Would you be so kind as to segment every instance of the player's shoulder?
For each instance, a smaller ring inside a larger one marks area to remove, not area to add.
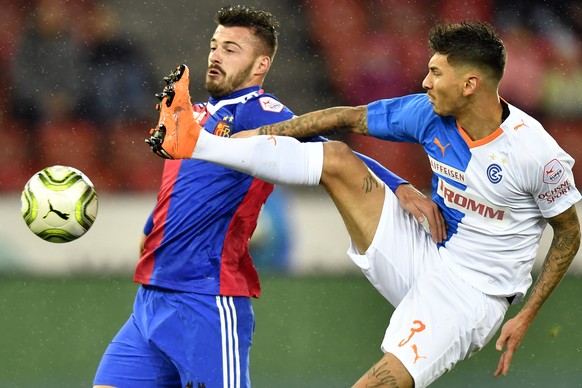
[[[261,93],[254,95],[241,105],[241,109],[253,110],[257,110],[259,109],[264,112],[276,113],[280,113],[287,109],[286,105],[280,101],[272,94],[261,91]]]
[[[548,132],[540,122],[515,106],[509,105],[510,110],[510,114],[502,124],[502,128],[506,134],[510,147],[513,160],[517,162],[520,167],[527,168],[544,169],[553,162],[571,164],[571,158]]]
[[[283,103],[277,99],[273,94],[263,92],[253,96],[242,104],[239,104],[236,109],[236,115],[238,123],[243,127],[240,129],[249,129],[261,126],[287,120],[294,117],[294,113]]]
[[[542,147],[546,145],[553,145],[555,142],[551,136],[539,121],[520,109],[512,105],[508,104],[510,114],[502,124],[502,128],[508,136],[514,139],[515,144],[522,147],[525,145],[538,145]]]
[[[397,97],[389,98],[382,99],[374,101],[368,104],[368,109],[379,107],[384,110],[387,107],[391,109],[417,109],[422,107],[427,108],[431,108],[430,102],[427,93],[416,93]]]

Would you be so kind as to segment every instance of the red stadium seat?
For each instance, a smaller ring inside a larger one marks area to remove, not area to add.
[[[97,128],[86,121],[71,119],[64,119],[58,121],[48,122],[39,128],[39,133],[37,146],[41,163],[45,166],[59,164],[74,167],[84,172],[94,184],[98,192],[115,190],[112,171],[114,167],[106,164],[106,136],[100,133]]]
[[[164,161],[163,159],[153,154],[143,139],[149,136],[150,124],[142,123],[120,123],[110,129],[110,163],[114,166],[114,171],[119,190],[155,190],[159,189]]]
[[[27,142],[27,135],[23,127],[16,124],[9,124],[7,119],[2,125],[2,131],[1,138],[3,150],[0,153],[0,190],[5,191],[21,191],[29,178],[38,170],[37,166],[29,156]]]

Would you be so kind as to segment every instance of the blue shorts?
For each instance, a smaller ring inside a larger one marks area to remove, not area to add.
[[[109,385],[122,388],[203,387],[250,387],[249,366],[249,355],[254,327],[254,314],[250,298],[218,296],[169,291],[157,288],[141,286],[138,290],[132,315],[109,345],[100,363],[93,385]]]

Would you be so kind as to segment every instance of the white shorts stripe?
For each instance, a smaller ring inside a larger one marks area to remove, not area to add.
[[[237,318],[236,309],[232,297],[216,296],[216,302],[219,313],[221,325],[221,332],[223,371],[223,386],[230,388],[240,388],[240,358],[237,328]]]
[[[237,318],[236,309],[234,305],[233,298],[229,296],[229,303],[232,313],[233,326],[234,330],[233,331],[233,335],[235,363],[235,385],[236,388],[240,388],[240,357],[239,348],[237,326],[238,328],[237,322]]]
[[[225,313],[221,303],[221,296],[216,296],[216,302],[219,313],[220,320],[221,326],[221,333],[222,351],[223,373],[223,387],[228,387],[228,377],[227,368],[224,367],[227,365],[226,354],[226,347],[225,324]]]

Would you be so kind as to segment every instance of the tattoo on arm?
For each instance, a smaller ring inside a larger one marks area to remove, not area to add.
[[[380,185],[375,175],[374,175],[369,171],[368,170],[368,174],[364,179],[362,189],[367,193],[371,192],[374,188],[378,188],[381,186]]]
[[[539,309],[566,273],[580,246],[580,224],[577,216],[575,207],[573,205],[571,208],[559,215],[548,220],[553,229],[554,235],[552,242],[535,285],[533,289],[532,294],[528,301],[535,309]]]
[[[396,376],[395,377],[389,368],[388,370],[388,363],[381,363],[383,364],[373,366],[368,373],[368,377],[370,381],[366,385],[367,388],[383,387],[387,387],[389,386],[394,387],[398,387],[398,384]]]
[[[286,121],[274,124],[262,126],[257,131],[259,135],[274,135],[289,136],[299,138],[304,138],[335,133],[350,132],[362,134],[367,134],[367,106],[361,106],[359,107],[336,107],[308,113]]]
[[[354,130],[354,132],[365,135],[368,135],[367,114],[367,109],[361,112],[357,120],[356,130]]]

